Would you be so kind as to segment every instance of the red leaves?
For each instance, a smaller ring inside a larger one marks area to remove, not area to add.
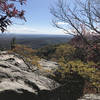
[[[20,0],[18,1],[22,4],[21,5],[24,3],[25,5],[26,1],[27,0]]]
[[[12,12],[12,16],[16,16],[18,13],[18,11],[15,7]]]
[[[4,5],[2,7],[5,12],[8,8],[7,4],[5,2]]]
[[[21,17],[25,16],[24,15],[24,12],[26,11],[22,10],[19,15]]]
[[[26,3],[26,0],[19,0],[20,5],[21,3],[21,5]],[[18,0],[11,0],[9,1],[17,2]]]
[[[9,4],[3,3],[2,7],[4,11],[9,9],[10,8],[14,8],[14,3]]]
[[[4,12],[3,13],[7,14],[8,17],[18,17],[18,15],[21,19],[23,15],[24,17],[24,13],[25,11],[24,10],[20,11],[19,12],[17,8],[16,10],[16,5],[15,7],[14,2],[19,2],[22,6],[23,2],[25,5],[26,1],[27,0],[6,0],[8,1],[5,0],[5,3],[4,0],[2,1],[0,0],[0,10]],[[14,3],[9,3],[9,1],[12,1]]]
[[[26,11],[22,10],[21,11],[16,8],[15,2],[19,2],[20,4],[21,5],[26,3],[26,0],[0,0],[0,16],[1,14],[0,19],[0,30],[3,32],[6,30],[7,26],[11,24],[11,18],[14,17],[20,18],[25,20],[26,21],[25,17],[24,16],[24,12]]]
[[[14,8],[14,4],[12,3],[7,6],[10,8]]]

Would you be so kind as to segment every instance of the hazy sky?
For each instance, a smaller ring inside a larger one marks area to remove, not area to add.
[[[27,33],[42,34],[64,34],[63,31],[60,30],[52,26],[52,15],[50,13],[50,8],[53,3],[54,5],[54,2],[58,1],[56,0],[27,0],[27,3],[24,8],[26,11],[25,16],[27,20],[27,22],[21,21],[17,19],[15,20],[14,21],[15,24],[13,25],[8,28],[8,32],[15,33]]]

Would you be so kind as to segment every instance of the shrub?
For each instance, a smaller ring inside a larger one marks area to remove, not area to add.
[[[52,59],[54,54],[55,54],[56,46],[56,45],[52,46],[47,46],[37,50],[37,54],[36,52],[37,56],[38,56],[45,59]]]
[[[58,60],[61,58],[63,58],[67,61],[73,60],[74,58],[75,48],[72,46],[68,44],[64,44],[62,45],[58,45],[60,46],[56,47],[55,56]]]
[[[98,65],[97,64],[93,62],[89,62],[85,63],[80,60],[71,61],[67,62],[63,59],[59,62],[59,63],[61,67],[58,69],[58,71],[60,78],[59,76],[60,81],[65,81],[68,74],[69,72],[69,74],[72,73],[76,72],[77,73],[83,77],[87,82],[91,83],[93,87],[97,87],[99,92],[100,92],[100,72],[97,68],[93,67]]]
[[[11,51],[8,52],[11,53],[13,52],[19,54],[19,55],[24,57],[24,61],[25,60],[31,64],[35,66],[40,68],[41,67],[38,62],[39,60],[40,62],[40,59],[37,55],[36,57],[36,53],[37,51],[30,48],[24,45],[15,45],[15,48]],[[32,67],[31,69],[33,69]]]
[[[60,58],[64,57],[64,59],[66,59],[68,61],[74,59],[74,55],[75,49],[74,47],[66,43],[67,44],[62,44],[58,45],[50,46],[45,47],[38,50],[37,55],[45,59],[49,59],[50,60],[51,59],[57,61],[59,61]]]
[[[100,45],[99,44],[95,44],[90,47],[89,45],[87,48],[87,59],[88,61],[92,61],[96,62],[96,63],[100,61]]]
[[[74,59],[77,60],[75,59],[80,60],[82,61],[85,62],[87,61],[87,53],[85,48],[81,47],[76,47],[74,54]]]

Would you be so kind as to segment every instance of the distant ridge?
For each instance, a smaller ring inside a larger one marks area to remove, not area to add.
[[[38,35],[40,34],[9,34],[5,33],[7,34],[0,34],[0,49],[4,49],[2,48],[9,49],[10,47],[10,43],[12,39],[12,38],[16,38],[16,43],[19,44],[25,45],[30,47],[34,49],[43,47],[44,46],[57,44],[62,43],[68,42],[72,37],[68,35],[57,35],[43,34]]]

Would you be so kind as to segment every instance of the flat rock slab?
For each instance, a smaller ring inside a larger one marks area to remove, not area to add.
[[[86,94],[80,99],[77,100],[100,100],[100,95],[96,94]]]
[[[37,91],[44,90],[51,90],[55,88],[59,86],[60,85],[56,82],[44,76],[40,75],[37,74],[32,72],[28,71],[28,67],[24,61],[22,61],[24,60],[20,58],[15,55],[11,54],[7,54],[7,52],[1,52],[0,55],[0,92],[7,91],[11,91],[11,90],[16,92],[19,93],[22,91],[20,90],[25,90],[30,92],[36,94],[39,92]],[[54,86],[55,83],[55,87]]]
[[[59,65],[58,64],[57,62],[50,61],[44,60],[46,59],[41,59],[39,62],[40,65],[45,69],[52,70],[57,69]]]

